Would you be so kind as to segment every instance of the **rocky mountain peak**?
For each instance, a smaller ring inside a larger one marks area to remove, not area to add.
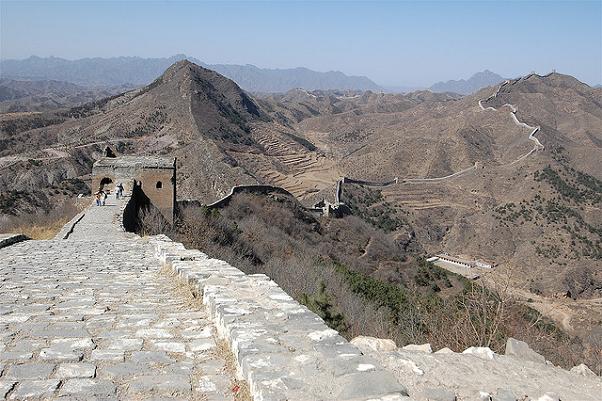
[[[198,65],[188,60],[179,60],[173,64],[155,81],[143,89],[143,92],[151,91],[159,96],[163,92],[177,88],[181,96],[188,98],[192,102],[191,109],[197,118],[206,122],[209,115],[224,117],[237,125],[242,125],[254,118],[267,118],[253,99],[242,90],[236,83],[214,71]]]

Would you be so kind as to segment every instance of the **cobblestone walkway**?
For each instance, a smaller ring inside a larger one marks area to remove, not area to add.
[[[221,400],[232,399],[231,391],[233,378],[217,345],[215,331],[202,304],[190,297],[174,278],[159,271],[159,261],[153,254],[153,249],[141,239],[115,240],[94,240],[88,229],[93,226],[102,233],[104,218],[109,217],[117,206],[91,207],[91,212],[68,240],[28,241],[0,249],[0,399],[39,399],[102,400],[125,399],[141,400],[178,399]]]
[[[109,195],[104,206],[90,206],[86,211],[84,216],[75,226],[73,231],[68,238],[70,240],[85,240],[108,241],[113,241],[119,239],[136,237],[135,235],[123,232],[120,228],[118,222],[116,221],[122,201],[116,199],[114,195]]]

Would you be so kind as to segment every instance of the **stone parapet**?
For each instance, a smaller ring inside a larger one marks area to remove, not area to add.
[[[66,224],[65,224],[59,232],[55,235],[54,239],[56,240],[60,240],[67,239],[72,232],[76,224],[85,216],[86,210],[83,211],[79,213]]]
[[[574,368],[570,371],[554,366],[530,349],[525,343],[519,344],[512,338],[510,348],[510,355],[500,355],[485,347],[471,347],[458,354],[447,348],[431,353],[430,344],[418,345],[411,345],[396,349],[390,344],[390,340],[385,340],[368,337],[359,337],[351,341],[366,354],[373,357],[407,386],[410,396],[417,401],[470,400],[508,401],[527,400],[599,401],[602,393],[602,379],[589,370],[586,366]]]
[[[207,307],[221,337],[227,341],[235,355],[238,377],[248,382],[254,400],[269,401],[351,400],[411,401],[404,386],[374,358],[365,355],[357,348],[327,326],[322,319],[289,296],[264,274],[247,275],[223,261],[211,258],[199,251],[187,249],[182,245],[162,235],[149,238],[156,250],[156,254],[163,264],[192,286]]]
[[[9,246],[29,239],[28,237],[22,234],[0,234],[0,248],[8,247]]]

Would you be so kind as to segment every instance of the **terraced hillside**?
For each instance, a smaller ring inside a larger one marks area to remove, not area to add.
[[[303,199],[317,192],[330,188],[339,175],[335,163],[320,152],[310,143],[296,136],[294,132],[283,127],[276,129],[262,126],[252,130],[251,134],[254,140],[262,149],[263,153],[256,153],[236,154],[237,159],[261,182],[283,187],[298,198]]]

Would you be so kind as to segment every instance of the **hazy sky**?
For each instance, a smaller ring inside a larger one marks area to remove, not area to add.
[[[302,66],[320,71],[339,70],[348,74],[368,76],[379,84],[427,86],[439,80],[466,78],[478,70],[489,69],[507,77],[513,77],[533,71],[546,74],[552,70],[573,75],[590,84],[602,83],[602,1],[482,2],[341,2],[225,2],[143,1],[121,2],[96,1],[44,2],[0,0],[0,57],[21,59],[33,55],[69,58],[125,56],[164,57],[182,53],[210,63],[254,64],[260,67],[284,68]]]

